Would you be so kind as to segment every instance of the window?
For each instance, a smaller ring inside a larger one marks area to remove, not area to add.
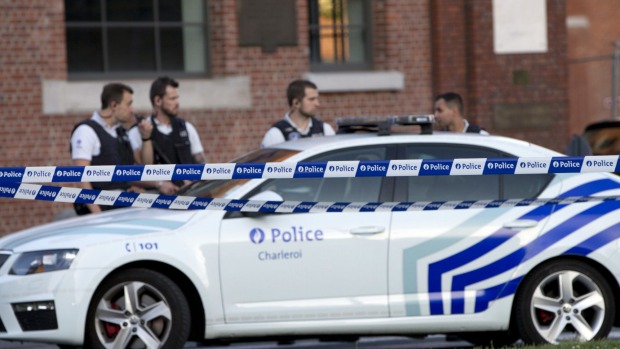
[[[181,190],[178,195],[194,196],[202,198],[223,198],[236,190],[241,186],[249,181],[248,179],[234,179],[230,180],[218,180],[196,181]],[[297,152],[289,150],[260,149],[253,152],[246,154],[231,161],[233,163],[260,163],[285,161],[290,157],[296,154]]]
[[[383,177],[357,177],[355,178],[308,178],[276,179],[268,180],[245,197],[247,199],[261,192],[272,191],[280,195],[285,201],[340,202],[376,202],[380,200],[383,181]],[[386,145],[376,147],[365,147],[355,148],[324,154],[305,161],[314,161],[318,162],[335,161],[378,160],[383,160],[387,158],[388,149]]]
[[[66,41],[67,49],[68,72],[70,77],[133,76],[151,76],[155,73],[170,73],[176,75],[204,75],[207,69],[206,38],[206,11],[203,0],[65,0]]]
[[[311,70],[358,70],[371,68],[371,47],[370,0],[309,0],[309,35]]]
[[[421,176],[408,178],[408,201],[446,201],[469,200],[486,200],[509,199],[532,198],[536,197],[542,192],[553,177],[553,175],[543,174],[533,174],[529,175],[494,175],[472,176]],[[435,144],[436,145],[412,145],[407,147],[407,159],[442,159],[465,158],[491,158],[512,157],[511,155],[503,154],[495,150],[477,147]]]

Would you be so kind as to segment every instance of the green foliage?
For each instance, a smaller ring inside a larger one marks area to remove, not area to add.
[[[602,341],[582,342],[564,342],[558,345],[547,344],[543,345],[534,346],[526,345],[519,344],[520,342],[516,345],[509,348],[528,349],[620,349],[620,341],[614,340],[600,340]],[[487,349],[500,349],[498,348],[484,348]],[[475,348],[481,348],[480,346]]]

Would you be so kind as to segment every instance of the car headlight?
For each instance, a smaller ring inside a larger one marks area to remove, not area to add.
[[[48,250],[28,252],[22,253],[13,264],[10,271],[10,274],[15,275],[28,275],[60,270],[68,269],[77,255],[78,249],[61,249],[59,250]]]

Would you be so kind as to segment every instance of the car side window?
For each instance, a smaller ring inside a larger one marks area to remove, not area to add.
[[[514,199],[521,198],[536,198],[546,187],[554,176],[547,174],[530,174],[528,175],[491,175],[469,176],[430,176],[410,177],[408,183],[408,201],[444,201]],[[473,146],[430,144],[419,144],[407,146],[407,159],[443,159],[466,158],[491,158],[514,157],[513,155],[507,154],[491,149]]]
[[[491,200],[500,198],[500,176],[429,176],[409,177],[408,184],[408,201],[441,201],[464,200]],[[499,152],[485,148],[454,145],[432,144],[415,144],[407,147],[407,159],[442,159],[465,158],[493,158],[500,157]]]
[[[503,199],[534,198],[538,196],[547,186],[553,178],[553,175],[547,174],[524,174],[522,175],[503,175]]]
[[[259,187],[246,196],[246,199],[264,191],[272,191],[277,193],[287,201],[343,201],[348,202],[371,201],[378,201],[383,180],[381,177],[364,177],[360,178],[305,178],[283,179],[272,179],[265,182]],[[371,147],[362,147],[330,152],[304,160],[304,162],[345,161],[364,160],[385,160],[387,155],[387,146],[375,146]]]

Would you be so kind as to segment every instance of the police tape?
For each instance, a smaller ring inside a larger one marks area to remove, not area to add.
[[[199,165],[175,164],[169,165],[81,166],[12,167],[0,168],[0,183],[14,182],[31,183],[76,182],[115,182],[138,181],[188,180],[244,179],[271,178],[320,178],[424,176],[483,175],[520,174],[574,173],[597,172],[620,172],[619,156],[587,156],[585,157],[552,157],[504,158],[436,159],[366,161],[288,162],[247,163],[218,163]]]
[[[93,204],[112,206],[188,210],[204,210],[279,213],[310,213],[333,212],[384,212],[450,210],[467,209],[498,208],[552,205],[566,205],[577,203],[600,201],[620,201],[620,196],[588,197],[579,197],[523,199],[487,200],[394,202],[316,202],[294,201],[270,201],[202,198],[187,196],[173,196],[145,193],[138,193],[50,186],[34,184],[5,183],[0,185],[0,197],[29,200],[37,200],[70,203]]]

